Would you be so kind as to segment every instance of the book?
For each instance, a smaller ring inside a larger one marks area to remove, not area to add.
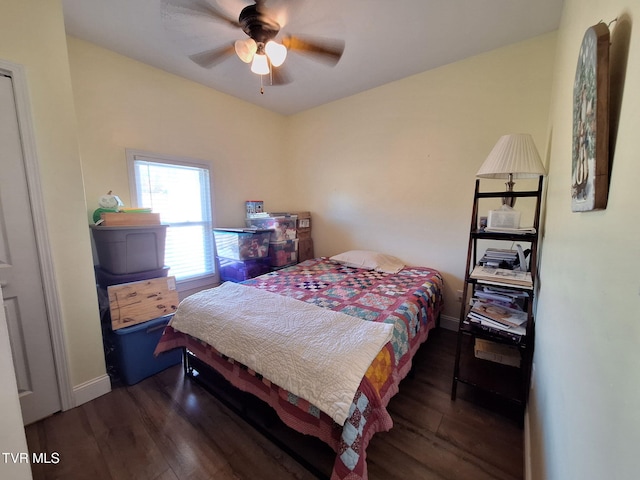
[[[526,335],[526,330],[524,325],[518,326],[512,326],[506,325],[502,323],[494,321],[486,317],[469,312],[467,319],[479,322],[484,326],[489,327],[494,330],[502,331],[506,331],[518,335]]]
[[[486,283],[505,286],[515,286],[523,288],[532,289],[533,285],[531,273],[518,270],[513,270],[487,266],[476,265],[470,275],[470,278]]]
[[[479,264],[482,265],[497,267],[508,269],[515,269],[519,264],[519,260],[518,251],[510,249],[487,248],[482,258],[480,259]]]
[[[511,308],[518,310],[524,310],[527,299],[529,299],[529,293],[522,290],[515,290],[510,287],[502,287],[478,283],[474,290],[474,297],[488,301],[501,302]]]
[[[529,294],[525,292],[520,291],[502,287],[486,285],[479,287],[484,292],[497,294],[510,297],[514,299],[524,298],[528,298]]]
[[[506,304],[514,304],[518,297],[513,297],[505,294],[499,293],[483,290],[477,290],[473,295],[478,299]]]
[[[488,257],[499,258],[510,258],[516,260],[517,258],[517,251],[512,249],[487,248],[484,254]]]
[[[491,334],[508,340],[516,344],[520,343],[526,335],[524,328],[518,327],[523,331],[517,331],[506,329],[502,329],[494,327],[477,319],[467,317],[467,319],[463,322],[471,328]]]
[[[507,327],[517,327],[526,323],[527,319],[527,313],[523,311],[492,303],[480,301],[475,301],[469,313],[501,324]]]

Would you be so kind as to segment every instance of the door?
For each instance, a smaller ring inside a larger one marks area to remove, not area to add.
[[[61,409],[61,405],[43,286],[22,150],[22,146],[16,111],[11,78],[0,74],[0,280],[13,359],[24,424],[32,423]]]

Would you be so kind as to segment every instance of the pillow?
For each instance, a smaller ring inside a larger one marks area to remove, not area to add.
[[[406,265],[400,260],[393,256],[372,251],[358,250],[352,250],[331,257],[329,259],[349,267],[373,270],[385,273],[397,273]]]

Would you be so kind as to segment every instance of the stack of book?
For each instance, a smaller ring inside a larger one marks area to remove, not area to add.
[[[471,307],[465,322],[466,324],[498,336],[504,337],[518,344],[526,333],[527,314],[525,309],[529,294],[521,290],[489,285],[476,284],[474,293],[470,303]]]
[[[489,285],[477,285],[474,292],[474,300],[481,300],[487,302],[493,303],[516,310],[523,310],[525,306],[525,300],[529,298],[528,294],[523,291]]]
[[[511,269],[512,270],[519,267],[519,257],[517,251],[509,249],[488,248],[479,262],[480,265],[499,268]]]

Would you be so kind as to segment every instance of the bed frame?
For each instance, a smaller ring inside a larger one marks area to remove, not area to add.
[[[231,384],[221,374],[201,360],[185,347],[182,351],[183,359],[183,369],[186,379],[192,380],[203,388],[243,421],[292,458],[317,479],[328,480],[330,475],[323,471],[278,436],[273,433],[273,426],[278,422],[295,433],[295,431],[282,422],[277,416],[276,412],[269,405],[248,392],[244,392]],[[313,440],[319,446],[335,454],[328,445],[313,436]],[[257,416],[251,415],[251,409],[257,409],[257,402],[259,402],[261,414]],[[265,407],[269,408],[273,415],[264,415]],[[221,390],[231,389],[231,395]],[[327,470],[331,471],[332,465],[329,465]]]
[[[294,395],[236,361],[219,353],[204,341],[167,327],[157,348],[157,353],[175,348],[182,348],[185,379],[189,378],[201,385],[222,403],[317,478],[350,478],[355,474],[366,478],[366,446],[376,432],[389,430],[394,422],[385,407],[398,390],[398,382],[410,372],[412,357],[427,337],[430,330],[438,325],[442,308],[442,279],[436,270],[420,267],[407,267],[397,279],[376,273],[338,267],[324,259],[314,259],[299,265],[302,271],[284,271],[255,278],[252,286],[291,295],[305,295],[304,300],[308,302],[330,303],[333,309],[361,316],[377,308],[383,319],[392,314],[395,322],[394,336],[371,364],[353,400],[347,423],[338,426],[328,415],[301,398]],[[322,463],[313,463],[291,447],[298,442],[285,443],[270,429],[276,421],[275,433],[284,424],[283,436],[300,435],[306,439],[312,438],[329,451],[333,462],[325,472]],[[253,416],[248,406],[254,406],[260,402],[259,410],[265,415]],[[408,304],[404,298],[405,289],[413,289],[413,300]],[[309,276],[320,270],[318,282]],[[224,388],[229,388],[238,394],[229,395]],[[371,289],[356,290],[366,283]],[[341,300],[340,294],[350,295]],[[237,397],[247,399],[238,402]]]

